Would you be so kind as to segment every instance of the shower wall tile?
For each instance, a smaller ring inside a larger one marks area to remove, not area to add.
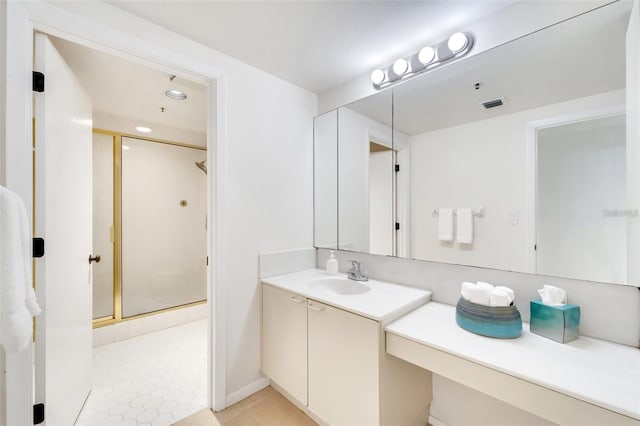
[[[304,248],[302,249],[295,249],[282,251],[259,253],[259,277],[264,278],[298,271],[302,270],[315,268],[316,260],[315,248]]]
[[[579,305],[581,309],[580,334],[631,346],[640,346],[640,291],[635,287],[577,280],[451,264],[414,260],[344,251],[335,251],[341,273],[348,271],[351,259],[361,261],[363,270],[372,278],[433,291],[432,301],[455,305],[460,296],[460,284],[465,281],[483,281],[512,288],[516,294],[516,304],[524,321],[529,321],[530,315],[529,301],[539,297],[536,290],[547,284],[554,285],[565,289],[568,294],[569,302]],[[329,249],[317,249],[317,268],[324,268],[329,254]]]
[[[124,321],[113,325],[97,328],[93,330],[93,346],[96,347],[128,339],[134,337],[177,326],[183,324],[207,318],[208,306],[206,303],[195,305],[174,310],[131,320]]]
[[[114,341],[121,341],[129,338],[130,336],[129,331],[130,325],[128,321],[123,322],[119,323],[113,325],[114,331]]]
[[[108,326],[104,327],[97,328],[93,330],[93,346],[95,347],[113,343],[115,340],[115,334],[113,326]]]

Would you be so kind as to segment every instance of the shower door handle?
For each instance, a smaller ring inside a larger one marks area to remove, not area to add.
[[[100,255],[94,256],[90,255],[88,261],[89,259],[89,264],[91,264],[93,262],[99,263],[101,259],[101,257]]]

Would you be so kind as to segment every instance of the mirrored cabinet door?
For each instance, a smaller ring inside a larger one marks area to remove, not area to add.
[[[314,118],[314,243],[316,247],[334,249],[338,248],[338,168],[337,110],[333,110]]]
[[[338,109],[338,225],[339,249],[385,255],[394,255],[393,203],[394,191],[392,112],[392,93],[387,91],[363,99]]]

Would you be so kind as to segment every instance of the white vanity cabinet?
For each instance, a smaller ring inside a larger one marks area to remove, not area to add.
[[[337,426],[410,425],[427,410],[431,396],[431,373],[421,368],[388,355],[385,351],[385,336],[382,322],[264,283],[262,287],[262,372],[267,376],[311,416],[324,423]]]
[[[299,295],[267,285],[263,285],[262,292],[262,372],[288,392],[302,404],[307,405],[307,299]]]
[[[379,357],[378,349],[379,343],[379,322],[314,301],[308,300],[308,384],[309,388],[308,399],[308,408],[330,425],[380,425],[378,408],[379,385],[378,375]]]

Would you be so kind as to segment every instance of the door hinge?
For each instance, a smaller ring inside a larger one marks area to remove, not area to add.
[[[42,72],[33,71],[32,74],[32,90],[36,92],[44,92],[45,86],[45,76]]]
[[[401,165],[397,164],[395,166],[395,172],[399,172],[400,170],[400,166]]]
[[[43,238],[38,237],[34,237],[33,240],[32,256],[35,258],[40,258],[44,256],[45,252],[45,242]]]
[[[395,230],[397,230],[395,231],[400,230],[400,225],[397,221],[395,224]]]
[[[34,425],[40,424],[44,422],[45,418],[45,407],[44,403],[38,403],[33,406],[33,421]]]
[[[534,251],[537,251],[537,244],[535,244],[534,247]]]

